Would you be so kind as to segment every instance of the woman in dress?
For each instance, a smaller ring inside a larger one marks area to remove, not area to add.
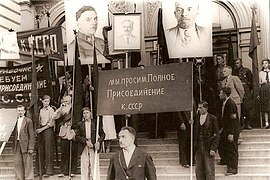
[[[270,60],[268,59],[264,59],[263,61],[262,59],[262,64],[263,68],[262,69],[259,73],[259,82],[261,86],[260,91],[261,109],[262,114],[264,115],[265,123],[265,128],[269,128],[269,120],[268,120],[270,109],[270,67],[269,69],[270,64]]]

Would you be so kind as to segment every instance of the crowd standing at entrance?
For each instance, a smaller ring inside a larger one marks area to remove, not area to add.
[[[270,60],[266,59],[262,60],[262,69],[259,74],[260,92],[256,97],[252,90],[252,74],[250,70],[242,66],[242,59],[238,58],[235,61],[236,67],[233,71],[229,66],[222,66],[223,80],[217,79],[220,86],[218,94],[220,101],[219,111],[214,115],[208,112],[210,107],[208,102],[204,101],[199,102],[197,108],[194,108],[194,113],[192,118],[189,112],[178,112],[167,114],[165,113],[159,117],[159,122],[168,118],[175,118],[178,125],[177,129],[179,148],[179,164],[185,168],[196,165],[196,179],[215,179],[215,163],[214,159],[218,152],[220,160],[216,165],[225,165],[227,168],[225,175],[234,175],[238,173],[238,156],[239,137],[243,128],[248,130],[252,129],[251,125],[255,118],[250,113],[254,104],[254,97],[260,101],[263,115],[264,128],[269,128],[269,93],[270,69],[269,71]],[[29,118],[25,117],[25,108],[21,105],[17,107],[18,117],[15,129],[14,149],[15,157],[14,155],[15,175],[16,179],[33,179],[34,175],[33,166],[33,155],[35,140],[35,131],[40,136],[38,143],[40,153],[41,167],[36,164],[35,173],[39,173],[39,166],[43,176],[50,176],[54,175],[54,153],[56,145],[54,139],[56,130],[61,143],[61,169],[59,177],[67,176],[71,165],[71,176],[78,174],[77,167],[80,158],[81,176],[82,180],[93,176],[94,158],[95,150],[100,154],[105,139],[110,141],[116,138],[115,126],[113,116],[108,116],[112,121],[113,128],[108,127],[104,129],[105,124],[101,122],[99,132],[98,140],[96,143],[96,121],[91,115],[91,110],[88,106],[82,109],[83,119],[77,124],[70,125],[72,105],[71,96],[64,96],[61,101],[62,102],[59,108],[55,110],[50,106],[51,99],[49,95],[44,95],[42,101],[42,107],[39,112],[39,126],[34,130],[33,122]],[[130,165],[132,157],[139,153],[146,158],[143,166],[148,166],[148,170],[142,173],[149,179],[156,179],[155,166],[151,157],[146,153],[137,148],[136,134],[139,127],[135,125],[137,130],[131,127],[123,127],[118,134],[121,151],[113,156],[111,160],[108,172],[108,179],[113,179],[117,177],[129,175],[130,178],[137,177],[135,172]],[[190,153],[190,133],[191,123],[194,123],[194,139],[193,164],[191,164]],[[154,136],[151,129],[149,138],[164,138],[166,129],[163,128],[162,135]],[[111,152],[110,144],[106,143],[104,153]],[[69,152],[71,140],[73,144],[72,149]],[[133,123],[140,123],[139,119]],[[71,151],[71,163],[69,163]],[[146,118],[151,116],[144,115]],[[120,165],[118,160],[120,156]]]

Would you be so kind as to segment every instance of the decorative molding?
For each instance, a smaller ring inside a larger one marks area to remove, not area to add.
[[[109,1],[109,8],[110,12],[115,13],[122,13],[120,12],[124,13],[128,11],[127,4],[128,3],[124,0],[120,1]]]
[[[161,8],[161,2],[157,1],[150,0],[146,1],[146,18],[146,24],[145,36],[156,36],[157,34],[157,28],[158,14],[158,10],[160,6]]]
[[[33,4],[29,1],[31,0],[22,0],[18,2],[20,3],[19,4],[20,6],[25,5],[31,6]]]
[[[51,8],[56,4],[59,2],[63,1],[61,0],[57,0],[59,1],[55,1],[50,3],[38,4],[34,5],[35,7],[35,11],[37,16],[38,15],[40,20],[41,20],[45,17],[43,16],[47,16],[46,13],[49,12],[50,12]]]

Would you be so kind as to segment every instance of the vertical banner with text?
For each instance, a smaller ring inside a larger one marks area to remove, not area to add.
[[[0,108],[16,108],[18,104],[22,104],[28,107],[30,102],[31,87],[32,79],[32,63],[28,63],[23,65],[9,68],[5,67],[0,67]],[[49,62],[47,57],[36,60],[37,84],[38,91],[39,97],[41,97],[46,94],[51,96],[51,77],[49,69]]]

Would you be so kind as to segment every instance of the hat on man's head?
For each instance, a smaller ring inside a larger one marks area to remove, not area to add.
[[[86,111],[90,111],[91,113],[91,109],[88,107],[84,107],[82,110],[82,112]]]

